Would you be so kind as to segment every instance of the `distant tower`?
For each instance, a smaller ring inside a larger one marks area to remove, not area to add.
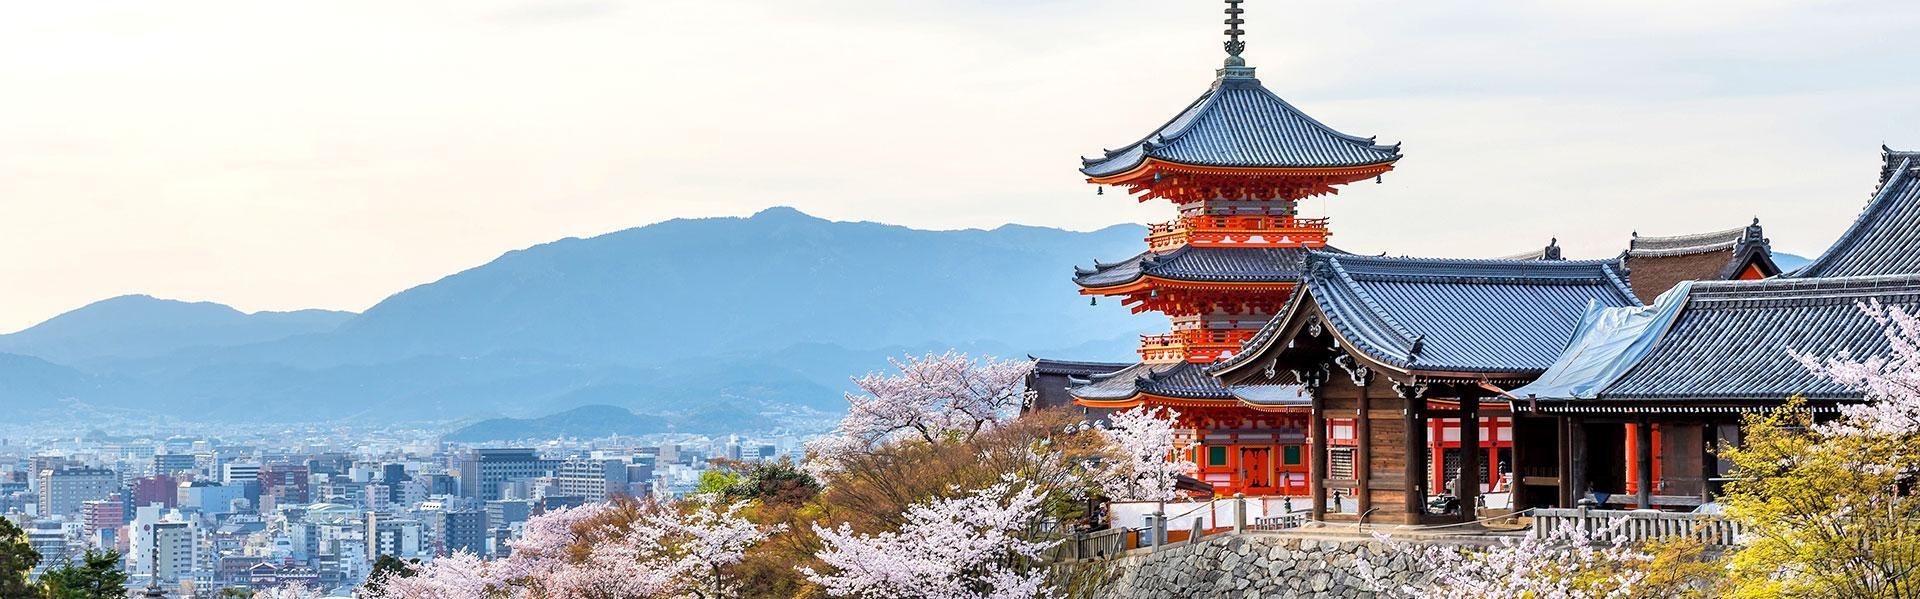
[[[1116,297],[1135,312],[1158,311],[1171,317],[1172,329],[1168,334],[1143,336],[1139,352],[1142,363],[1107,375],[1097,375],[1070,390],[1079,404],[1090,407],[1168,406],[1182,411],[1182,425],[1202,446],[1194,459],[1201,467],[1197,477],[1225,493],[1267,494],[1305,492],[1307,465],[1302,457],[1307,406],[1276,397],[1237,398],[1204,371],[1207,364],[1233,355],[1288,302],[1309,250],[1329,251],[1327,219],[1298,217],[1299,200],[1338,192],[1338,186],[1382,176],[1401,158],[1399,147],[1341,133],[1305,114],[1263,86],[1243,57],[1243,0],[1227,0],[1226,58],[1211,89],[1173,119],[1136,142],[1083,161],[1082,172],[1092,184],[1123,188],[1143,202],[1163,199],[1175,204],[1177,219],[1150,226],[1146,252],[1134,257],[1075,271],[1084,295]]]

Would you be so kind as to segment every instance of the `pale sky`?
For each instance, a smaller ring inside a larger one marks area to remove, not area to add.
[[[1168,219],[1171,206],[1094,193],[1076,172],[1079,157],[1135,140],[1205,90],[1220,59],[1221,2],[1210,0],[675,0],[516,2],[490,0],[245,2],[36,2],[0,8],[0,332],[20,328],[90,301],[130,292],[227,303],[245,310],[364,309],[389,294],[490,260],[503,252],[568,236],[590,236],[676,217],[746,214],[785,204],[822,217],[948,229],[1019,223],[1080,229]],[[1609,0],[1605,2],[1248,0],[1249,58],[1268,86],[1336,129],[1405,143],[1399,171],[1308,207],[1333,216],[1337,245],[1351,251],[1482,257],[1528,250],[1557,235],[1573,258],[1615,255],[1633,230],[1663,235],[1732,227],[1761,216],[1777,250],[1816,255],[1859,211],[1876,181],[1879,144],[1920,148],[1920,70],[1910,66],[1920,3]]]

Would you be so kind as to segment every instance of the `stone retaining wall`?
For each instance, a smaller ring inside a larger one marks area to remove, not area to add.
[[[1328,539],[1294,534],[1250,533],[1219,535],[1194,543],[1181,543],[1156,550],[1140,549],[1109,559],[1087,559],[1055,566],[1056,583],[1073,599],[1183,599],[1371,598],[1376,595],[1358,575],[1359,560],[1371,558],[1375,576],[1399,585],[1418,585],[1424,580],[1403,557],[1389,557],[1381,544],[1373,541]]]

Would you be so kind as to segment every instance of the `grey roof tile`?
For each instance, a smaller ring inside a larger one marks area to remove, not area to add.
[[[1198,282],[1277,282],[1297,280],[1302,274],[1306,256],[1311,250],[1303,248],[1239,248],[1188,245],[1163,253],[1148,252],[1117,263],[1097,263],[1093,269],[1076,269],[1075,282],[1084,287],[1107,287],[1129,283],[1146,276],[1172,280]]]
[[[1205,372],[1203,365],[1189,362],[1159,364],[1137,364],[1113,373],[1092,376],[1087,384],[1074,387],[1069,391],[1076,397],[1081,399],[1114,401],[1129,399],[1141,393],[1173,398],[1230,400],[1236,398],[1219,381]]]
[[[1537,373],[1545,369],[1570,339],[1589,305],[1616,306],[1639,305],[1615,261],[1515,260],[1462,260],[1352,256],[1316,252],[1310,256],[1304,292],[1298,292],[1288,307],[1246,344],[1248,349],[1209,368],[1215,372],[1252,359],[1276,340],[1279,326],[1306,301],[1315,302],[1337,332],[1360,351],[1388,365],[1409,370],[1482,373]]]
[[[1713,399],[1778,401],[1799,394],[1814,399],[1857,399],[1861,395],[1813,375],[1790,357],[1789,349],[1823,357],[1846,353],[1858,357],[1885,355],[1890,347],[1881,327],[1859,309],[1860,303],[1870,301],[1920,312],[1920,274],[1877,277],[1696,282],[1681,312],[1650,352],[1622,376],[1597,393],[1601,400]]]
[[[1110,176],[1132,170],[1149,158],[1189,165],[1224,167],[1293,168],[1364,166],[1389,163],[1399,158],[1399,145],[1379,145],[1371,139],[1342,134],[1305,114],[1249,77],[1222,76],[1211,89],[1173,119],[1140,141],[1085,161],[1082,172],[1091,177]]]

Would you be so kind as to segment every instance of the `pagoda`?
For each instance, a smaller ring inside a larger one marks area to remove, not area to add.
[[[1076,403],[1089,408],[1172,407],[1181,413],[1179,425],[1195,444],[1196,476],[1222,493],[1303,495],[1307,490],[1306,435],[1310,406],[1296,388],[1263,389],[1240,398],[1204,371],[1209,363],[1231,357],[1287,303],[1312,251],[1331,251],[1327,218],[1300,218],[1298,201],[1337,192],[1340,185],[1381,177],[1400,157],[1399,147],[1344,134],[1312,118],[1264,87],[1244,58],[1243,0],[1227,0],[1226,59],[1211,88],[1174,118],[1136,142],[1083,161],[1081,172],[1095,185],[1122,188],[1142,201],[1169,200],[1178,212],[1174,220],[1150,226],[1146,251],[1128,259],[1076,269],[1075,281],[1084,295],[1114,297],[1137,313],[1156,310],[1171,317],[1169,333],[1142,337],[1139,364],[1077,380],[1070,392]]]

